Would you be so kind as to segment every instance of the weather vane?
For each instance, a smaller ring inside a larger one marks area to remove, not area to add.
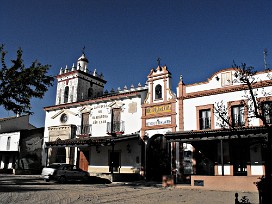
[[[157,62],[158,62],[158,66],[160,66],[160,63],[161,59],[162,58],[158,57]]]

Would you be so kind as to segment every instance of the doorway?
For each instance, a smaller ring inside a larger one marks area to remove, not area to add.
[[[120,162],[120,152],[114,152],[110,151],[109,154],[109,170],[111,173],[113,169],[113,172],[119,172]]]
[[[88,171],[89,159],[89,151],[85,150],[84,151],[80,151],[79,154],[79,168],[85,171]]]
[[[147,144],[146,149],[146,179],[149,180],[157,181],[161,181],[163,175],[170,175],[171,173],[171,169],[170,148],[170,144],[168,143],[163,135],[154,135],[154,136],[150,138]]]

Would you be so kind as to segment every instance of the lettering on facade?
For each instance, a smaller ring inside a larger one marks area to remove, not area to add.
[[[146,109],[146,115],[156,114],[161,113],[171,112],[171,104],[167,105],[164,105],[152,107]]]
[[[93,122],[93,124],[100,124],[105,123],[108,121],[106,120],[108,117],[108,115],[99,115],[95,116],[92,116]]]
[[[106,104],[102,104],[100,105],[94,106],[93,109],[100,109],[107,108],[109,106]]]
[[[108,114],[105,114],[105,111],[107,111],[106,107],[107,109],[108,105],[106,104],[103,104],[95,106],[92,108],[97,111],[93,112],[92,120],[92,124],[94,125],[98,124],[102,124],[107,123],[107,118],[108,120],[109,116]]]
[[[147,120],[146,122],[146,126],[151,126],[160,125],[171,124],[171,122],[170,118],[165,118],[161,119],[155,119]]]

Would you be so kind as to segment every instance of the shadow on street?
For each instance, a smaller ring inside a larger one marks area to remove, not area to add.
[[[84,182],[80,181],[68,181],[64,184],[60,184],[56,181],[52,181],[48,182],[45,181],[37,175],[37,176],[14,175],[10,175],[0,174],[0,192],[11,192],[34,191],[38,191],[47,190],[49,189],[45,187],[47,186],[51,186],[49,190],[53,190],[55,189],[51,189],[52,185],[56,185],[75,184],[110,184],[111,182],[110,180],[103,178],[92,176],[90,176],[88,180]],[[34,187],[29,187],[32,186]]]

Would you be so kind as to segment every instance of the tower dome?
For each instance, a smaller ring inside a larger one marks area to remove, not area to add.
[[[88,62],[89,62],[85,55],[85,53],[82,53],[81,57],[78,58],[77,63],[77,70],[81,70],[82,71],[87,70],[84,68],[87,68]]]

